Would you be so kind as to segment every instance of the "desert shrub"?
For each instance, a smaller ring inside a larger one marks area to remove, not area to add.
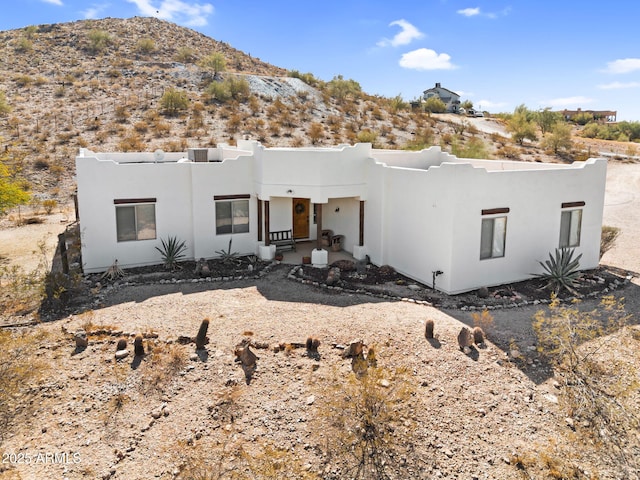
[[[320,123],[314,122],[310,124],[310,125],[307,131],[307,134],[312,144],[316,144],[323,138],[325,133],[324,130],[324,126]]]
[[[13,79],[16,84],[20,87],[26,87],[30,85],[33,81],[33,79],[31,76],[24,74],[18,74],[20,75],[16,75]]]
[[[496,151],[498,157],[506,158],[514,160],[519,160],[521,151],[520,148],[510,145],[504,145]]]
[[[11,112],[11,108],[7,101],[6,97],[6,93],[2,90],[0,90],[0,116],[4,116]]]
[[[37,351],[42,340],[42,334],[34,333],[19,333],[3,329],[0,332],[0,443],[5,440],[13,427],[38,404],[31,401],[39,390],[36,386],[38,382],[46,373],[46,365],[37,359]]]
[[[33,51],[33,43],[27,38],[23,37],[18,40],[15,49],[17,53],[29,53]]]
[[[140,136],[134,131],[130,133],[118,142],[118,146],[119,150],[125,152],[134,151],[144,151],[145,147],[145,144]]]
[[[115,117],[117,121],[123,123],[127,121],[130,116],[130,114],[128,110],[127,109],[126,105],[118,105],[115,109]]]
[[[579,442],[578,448],[597,448],[600,460],[623,478],[632,478],[629,473],[640,471],[640,440],[637,436],[637,430],[640,426],[640,415],[637,410],[638,394],[639,357],[637,346],[628,326],[629,318],[623,304],[612,296],[603,297],[599,306],[592,310],[586,310],[578,304],[564,305],[553,295],[548,310],[539,310],[534,317],[533,328],[537,338],[538,350],[551,364],[561,387],[560,403],[573,422],[577,434],[565,443]]]
[[[93,29],[88,34],[88,51],[93,54],[99,53],[106,49],[112,42],[112,39],[108,32],[103,30]]]
[[[188,47],[182,47],[178,49],[175,58],[175,60],[181,63],[192,63],[195,59],[195,52],[192,48]]]
[[[603,225],[601,233],[600,250],[600,258],[609,250],[614,246],[616,240],[620,233],[620,229],[617,227]]]
[[[494,319],[487,309],[485,309],[480,312],[475,312],[471,313],[471,315],[474,327],[480,328],[485,334],[489,333],[493,330],[494,324]]]
[[[159,344],[152,347],[147,353],[150,360],[148,367],[143,375],[143,383],[147,391],[163,392],[169,386],[171,382],[180,371],[184,369],[188,362],[188,358],[184,348],[180,345],[173,344],[169,345],[165,344]]]
[[[161,106],[165,114],[171,116],[177,115],[178,113],[187,109],[189,104],[189,100],[187,96],[186,92],[172,88],[168,88],[164,93],[160,101]]]
[[[465,143],[454,142],[452,145],[452,153],[458,157],[463,158],[468,158],[485,159],[490,157],[486,146],[482,139],[478,137],[472,137]]]
[[[43,208],[44,208],[47,215],[50,215],[56,207],[57,207],[58,203],[55,199],[48,199],[43,201]]]
[[[154,40],[150,38],[146,37],[139,40],[136,45],[136,50],[138,53],[146,55],[152,53],[156,48]]]
[[[365,129],[358,132],[357,137],[358,142],[365,143],[370,143],[374,144],[376,142],[377,138],[377,133],[369,129]]]
[[[335,376],[331,380],[331,384],[323,386],[317,417],[323,424],[322,429],[326,436],[326,460],[333,465],[339,464],[345,478],[368,479],[388,479],[390,470],[402,470],[403,466],[399,464],[400,457],[411,456],[413,442],[418,442],[413,427],[411,408],[409,404],[413,391],[406,372],[402,370],[391,371],[380,367],[369,366],[364,375],[349,374],[346,380]],[[417,458],[412,458],[408,463],[416,467],[421,461]]]

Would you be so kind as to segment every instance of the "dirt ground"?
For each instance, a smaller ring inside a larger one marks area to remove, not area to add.
[[[401,412],[397,435],[405,439],[408,449],[390,470],[391,478],[500,479],[520,478],[513,457],[558,450],[553,441],[568,433],[551,370],[532,353],[535,345],[529,321],[540,305],[491,311],[496,323],[486,345],[466,355],[458,349],[456,337],[462,325],[471,325],[471,313],[457,309],[441,310],[425,305],[326,290],[288,280],[289,267],[279,266],[262,278],[210,283],[168,283],[97,289],[93,309],[36,327],[45,337],[33,360],[49,367],[33,401],[30,415],[1,446],[7,460],[67,452],[71,462],[6,462],[0,466],[0,478],[47,479],[51,478],[160,479],[184,478],[184,467],[204,462],[209,472],[226,470],[251,479],[254,475],[242,452],[258,460],[269,445],[281,449],[301,470],[329,479],[348,478],[345,464],[329,455],[332,436],[322,412],[335,376],[345,379],[351,370],[350,361],[342,358],[342,348],[356,338],[376,347],[379,364],[390,371],[403,368],[413,393]],[[638,249],[640,165],[610,162],[603,223],[623,229],[616,246],[602,258],[605,264],[640,273]],[[34,243],[66,226],[54,215],[44,224],[3,231],[2,254],[27,266]],[[253,341],[258,358],[256,371],[249,379],[234,359],[233,350],[243,338]],[[597,472],[603,478],[623,478],[599,464],[592,452],[576,452],[584,475]],[[626,297],[627,309],[640,319],[638,277],[615,294]],[[207,349],[196,354],[194,344],[180,341],[195,336],[203,317],[211,318]],[[317,358],[301,347],[275,352],[276,345],[303,343],[309,335],[322,341]],[[81,327],[89,331],[89,347],[77,351],[71,334]],[[148,354],[141,358],[133,356],[132,336],[143,333]],[[127,337],[129,354],[122,362],[114,359],[117,339]],[[426,319],[435,320],[437,338],[429,343],[423,338]],[[512,358],[504,345],[513,341],[528,360]],[[587,300],[584,308],[595,307],[596,300]],[[7,251],[8,243],[20,249]]]

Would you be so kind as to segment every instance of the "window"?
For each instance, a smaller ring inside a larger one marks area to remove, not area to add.
[[[575,247],[580,245],[582,209],[575,209],[573,210],[566,210],[561,212],[560,234],[559,247],[562,248]]]
[[[116,207],[116,218],[117,242],[156,239],[155,201],[156,203],[156,198],[150,199],[126,199],[114,200]]]
[[[249,195],[236,195],[234,196],[215,196],[216,226],[216,234],[244,233],[249,232]]]
[[[505,248],[507,216],[496,216],[489,218],[483,218],[481,226],[481,235],[480,260],[484,259],[504,257],[505,253]],[[482,210],[482,215],[494,215],[509,212],[509,208],[492,209]]]

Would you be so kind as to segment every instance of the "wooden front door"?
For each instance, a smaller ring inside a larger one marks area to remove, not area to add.
[[[293,215],[292,217],[293,233],[294,239],[309,238],[309,218],[310,199],[300,198],[292,198]]]

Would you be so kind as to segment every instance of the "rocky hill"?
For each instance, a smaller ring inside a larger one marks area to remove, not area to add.
[[[502,124],[493,119],[468,119],[456,116],[430,116],[422,111],[411,110],[402,100],[367,95],[355,81],[341,79],[339,85],[319,80],[311,74],[298,74],[269,64],[195,31],[153,18],[134,17],[129,19],[84,20],[70,23],[34,26],[0,33],[0,92],[4,92],[6,109],[0,111],[0,139],[14,170],[28,180],[37,199],[53,199],[66,204],[73,189],[74,158],[79,148],[85,147],[98,151],[181,151],[191,146],[214,145],[221,142],[233,143],[240,135],[248,135],[268,146],[336,145],[341,143],[372,142],[376,148],[422,148],[437,144],[460,156],[506,157],[526,161],[553,161],[557,160],[533,145],[523,147],[510,145]],[[162,96],[173,89],[187,100],[184,107],[169,113],[164,107]],[[225,67],[216,72],[202,66],[202,60],[214,54],[224,57]],[[231,93],[221,94],[223,88],[231,89]]]

